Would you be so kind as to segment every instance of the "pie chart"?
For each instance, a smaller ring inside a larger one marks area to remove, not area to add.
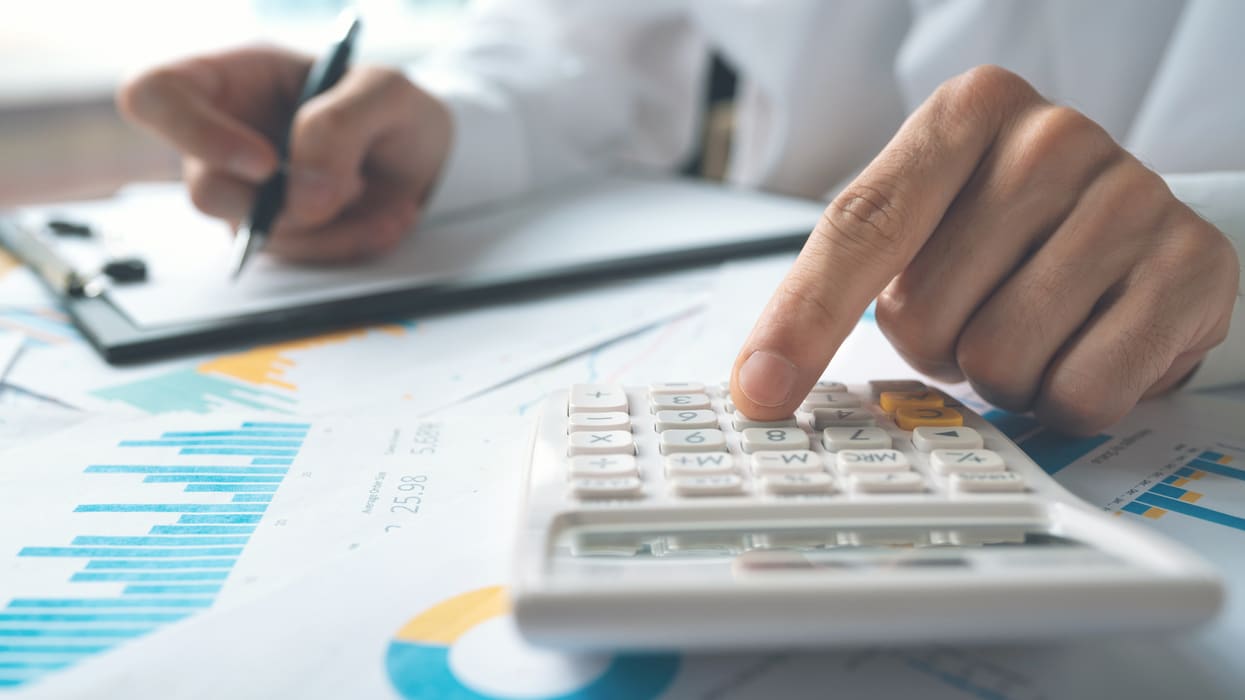
[[[504,587],[497,586],[472,590],[442,601],[410,619],[394,636],[388,648],[385,661],[388,677],[402,698],[428,700],[648,700],[659,697],[672,683],[680,666],[677,654],[654,654],[584,657],[564,655],[528,647],[515,631]]]

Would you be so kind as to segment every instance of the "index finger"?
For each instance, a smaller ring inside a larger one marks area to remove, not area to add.
[[[206,55],[152,69],[127,82],[117,93],[117,105],[122,114],[132,121],[156,133],[186,155],[193,157],[212,168],[222,170],[251,181],[257,181],[269,175],[278,165],[275,148],[258,129],[224,110],[217,103],[225,78],[221,73],[220,61]],[[260,55],[245,55],[240,52],[234,60],[264,60]]]
[[[904,122],[894,137],[868,167],[829,204],[793,266],[768,303],[736,359],[731,378],[731,395],[740,412],[755,420],[777,420],[791,415],[816,381],[873,298],[908,265],[928,239],[1001,130],[1005,119],[1024,94],[1015,85],[1020,79],[999,68],[983,66],[947,82]]]

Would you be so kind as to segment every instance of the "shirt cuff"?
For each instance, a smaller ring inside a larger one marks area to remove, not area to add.
[[[1212,172],[1166,176],[1166,180],[1177,198],[1183,201],[1227,236],[1236,249],[1238,261],[1242,266],[1241,281],[1245,285],[1245,172]],[[1245,292],[1238,290],[1228,336],[1223,343],[1211,350],[1185,386],[1186,389],[1200,389],[1245,382]]]
[[[528,170],[521,121],[504,93],[460,71],[433,66],[416,66],[407,71],[408,77],[418,86],[439,99],[448,107],[452,122],[452,142],[439,176],[428,197],[425,212],[427,217],[449,214],[521,194],[527,186]]]

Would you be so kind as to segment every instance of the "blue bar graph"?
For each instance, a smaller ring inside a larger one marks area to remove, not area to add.
[[[174,475],[161,474],[147,476],[143,479],[143,483],[279,483],[283,480],[283,476],[265,475],[254,476],[250,475],[228,475],[206,474]]]
[[[90,559],[85,566],[85,570],[158,570],[181,569],[231,569],[236,563],[236,558],[188,558],[184,559]]]
[[[183,490],[188,493],[217,492],[275,492],[278,488],[278,484],[190,484]]]
[[[183,515],[178,519],[178,523],[183,524],[254,524],[260,522],[262,516],[257,514],[229,514],[227,515]]]
[[[255,526],[235,525],[158,525],[152,527],[149,532],[153,535],[206,535],[253,534]]]
[[[1217,524],[1245,531],[1245,519],[1206,507],[1155,494],[1152,490],[1141,494],[1136,498],[1137,502],[1200,519]]]
[[[1232,479],[1245,480],[1245,470],[1230,467],[1220,463],[1195,459],[1188,464],[1192,468]]]
[[[246,422],[241,425],[245,429],[263,429],[286,430],[297,430],[306,431],[310,429],[311,424],[307,423],[262,422]]]
[[[301,441],[296,440],[285,440],[263,439],[259,440],[203,438],[197,439],[164,440],[148,441],[125,441],[120,444],[125,447],[184,447],[207,446],[224,446],[244,448],[255,447],[299,448]]]
[[[149,595],[168,594],[187,595],[210,594],[214,595],[220,592],[222,585],[218,584],[162,585],[128,585],[123,590],[123,594],[130,595]]]
[[[180,449],[179,453],[183,455],[225,455],[248,456],[293,457],[298,453],[296,449],[276,449],[243,447],[239,448],[231,447],[186,447]]]
[[[76,505],[71,512],[90,518],[96,513],[109,523],[116,514],[146,522],[135,531],[84,532],[64,542],[33,543],[20,549],[17,556],[36,562],[41,559],[82,560],[67,581],[79,592],[57,597],[18,597],[0,608],[0,689],[14,688],[211,607],[258,527],[311,427],[309,423],[247,422],[237,427],[214,430],[164,432],[158,439],[139,436],[117,442],[118,448],[144,456],[114,464],[84,465],[84,474],[133,486],[133,501],[121,503],[96,502]],[[180,502],[167,502],[171,487],[181,492]],[[144,502],[141,493],[155,494],[158,500]]]
[[[252,474],[285,474],[289,470],[271,467],[242,466],[180,466],[176,465],[162,466],[140,465],[92,465],[86,469],[86,473],[117,473],[140,474],[239,474],[243,475]]]

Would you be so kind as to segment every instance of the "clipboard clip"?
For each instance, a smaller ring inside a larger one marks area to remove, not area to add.
[[[101,296],[113,282],[126,283],[146,280],[146,266],[141,259],[131,258],[110,261],[97,270],[85,271],[78,268],[59,254],[45,236],[15,220],[0,219],[0,242],[30,267],[53,292],[64,298],[95,298]],[[65,227],[64,222],[50,221],[43,225],[50,231],[64,233],[57,226]],[[70,235],[83,236],[82,230],[90,231],[88,227],[73,230]]]

